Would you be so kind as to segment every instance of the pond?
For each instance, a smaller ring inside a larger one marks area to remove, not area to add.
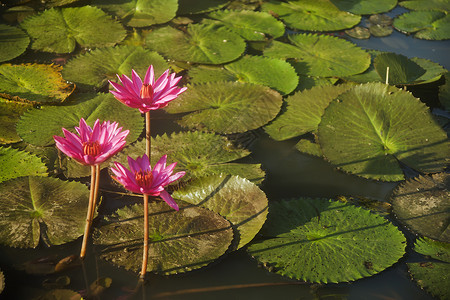
[[[0,97],[2,130],[0,134],[0,191],[1,195],[0,234],[0,299],[77,299],[81,296],[92,299],[317,299],[448,299],[449,258],[449,145],[448,78],[450,40],[443,27],[448,26],[448,7],[436,0],[429,3],[438,10],[427,12],[415,8],[415,1],[399,6],[396,1],[341,1],[174,1],[65,1],[13,1],[2,6],[0,28],[0,47],[5,51],[0,57]],[[53,135],[63,136],[62,127],[72,131],[82,117],[92,126],[95,119],[116,121],[130,131],[125,149],[110,160],[126,164],[126,156],[142,156],[145,148],[144,118],[137,109],[124,106],[108,92],[117,74],[130,76],[133,68],[142,78],[151,63],[158,78],[167,68],[183,77],[178,85],[189,87],[166,107],[151,111],[152,165],[165,153],[186,176],[167,188],[181,208],[177,213],[158,198],[150,198],[150,262],[145,284],[139,278],[142,246],[142,197],[129,193],[111,178],[110,161],[101,164],[100,201],[85,259],[79,262],[90,183],[89,167],[77,164],[55,148]],[[414,37],[418,29],[406,34],[405,24],[384,18],[376,25],[368,20],[371,14],[382,13],[395,20],[412,12],[413,25],[434,28],[427,39]],[[383,36],[358,39],[345,29],[356,26],[387,29]],[[209,224],[218,218],[227,228]],[[402,197],[417,192],[418,196],[406,201]],[[415,216],[408,208],[427,212]],[[385,86],[387,65],[390,90]],[[370,143],[380,143],[379,150]]]

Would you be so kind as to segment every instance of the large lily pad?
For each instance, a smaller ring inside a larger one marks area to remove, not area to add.
[[[401,6],[407,8],[411,10],[439,10],[445,12],[446,12],[450,11],[450,2],[447,0],[431,0],[427,1],[417,0],[408,0],[406,1],[402,1],[398,4]]]
[[[196,131],[194,132],[186,132],[174,133],[169,136],[165,134],[152,139],[151,147],[152,161],[152,166],[166,153],[168,157],[168,163],[177,162],[175,171],[185,171],[186,175],[179,180],[184,181],[188,181],[192,179],[215,174],[222,174],[238,175],[254,182],[259,183],[264,179],[265,173],[261,169],[261,164],[232,163],[232,161],[242,158],[249,155],[249,151],[235,146],[225,137],[217,135],[213,133],[204,133]],[[114,160],[126,165],[128,156],[135,158],[145,152],[145,139],[127,147],[117,154]]]
[[[267,239],[254,243],[248,247],[249,253],[261,263],[281,275],[310,282],[334,283],[351,281],[370,276],[382,271],[396,262],[402,257],[405,251],[406,239],[398,229],[384,218],[359,207],[325,199],[310,199],[301,198],[288,201],[283,201],[272,203],[269,209],[269,216],[262,233]]]
[[[288,63],[280,59],[268,58],[257,56],[251,56],[247,55],[235,61],[225,65],[223,68],[207,66],[201,66],[193,68],[188,72],[191,77],[191,83],[200,83],[225,80],[230,81],[236,81],[254,83],[264,85],[272,88],[284,94],[288,94],[294,90],[298,84],[298,76],[292,66]]]
[[[231,222],[232,226],[235,231],[236,241],[234,248],[239,249],[251,241],[260,230],[266,220],[268,203],[266,196],[263,191],[254,184],[247,180],[236,176],[222,176],[212,176],[200,178],[190,183],[185,187],[173,193],[173,197],[211,210],[219,214]]]
[[[182,15],[187,14],[198,14],[220,9],[221,8],[228,4],[229,0],[178,0],[179,4],[179,8],[177,13]]]
[[[0,147],[0,182],[6,181],[17,177],[34,175],[37,176],[47,176],[47,169],[45,165],[40,158],[24,151],[16,150],[18,149]]]
[[[185,32],[173,28],[169,26],[157,29],[153,31],[146,36],[146,46],[166,56],[171,59],[193,63],[214,64],[219,64],[231,61],[239,57],[245,51],[245,41],[237,34],[228,30],[226,27],[214,25],[196,24],[189,24]]]
[[[274,40],[264,51],[264,55],[271,57],[286,59],[293,59],[292,63],[299,74],[322,77],[337,76],[347,76],[363,72],[370,66],[370,55],[362,49],[352,43],[336,37],[326,35],[306,34],[289,35],[289,40],[293,45],[280,42]]]
[[[178,100],[172,102],[166,107],[166,111],[170,113],[189,113],[181,118],[179,122],[182,126],[190,128],[203,129],[225,134],[243,132],[259,128],[267,123],[277,115],[281,107],[282,99],[281,95],[277,92],[267,87],[252,84],[235,82],[214,82],[212,83],[202,84],[189,86],[189,93],[185,93],[179,96]]]
[[[165,202],[160,202],[149,203],[149,251],[147,271],[166,275],[186,272],[206,266],[224,254],[231,243],[233,237],[233,233],[228,222],[218,214],[199,207],[181,206],[178,212],[170,209]],[[109,222],[95,229],[93,235],[95,244],[107,246],[101,253],[101,257],[128,270],[138,271],[142,263],[143,235],[143,205],[135,205],[119,209],[114,216],[106,218]]]
[[[283,23],[277,20],[272,16],[265,12],[260,12],[245,10],[240,11],[228,10],[221,10],[210,13],[208,16],[212,18],[220,21],[232,31],[234,31],[245,39],[251,41],[263,41],[267,39],[267,35],[276,38],[282,36],[285,30]]]
[[[402,14],[394,19],[394,27],[399,30],[407,33],[414,34],[414,37],[429,40],[441,40],[450,39],[450,17],[447,13],[439,11],[412,11]]]
[[[358,86],[340,95],[337,100],[332,102],[325,111],[318,129],[319,141],[324,154],[333,165],[347,172],[367,178],[388,181],[396,181],[405,179],[400,163],[420,171],[429,173],[441,171],[448,162],[450,155],[450,144],[444,131],[437,125],[426,106],[411,94],[407,92],[399,90],[393,93],[387,85],[379,83],[371,83]]]
[[[120,23],[114,20],[99,8],[88,6],[83,7],[63,8],[53,8],[45,11],[35,16],[28,18],[21,23],[22,28],[25,29],[32,39],[32,49],[48,52],[63,53],[70,53],[74,51],[77,43],[83,47],[106,47],[115,45],[125,38],[126,32]]]
[[[127,26],[138,27],[144,27],[168,22],[175,17],[178,7],[178,0],[121,0],[112,2],[108,0],[95,0],[92,4],[110,13],[117,16],[122,19]]]
[[[376,14],[386,12],[392,10],[397,4],[397,0],[380,0],[376,1],[368,0],[330,0],[338,9],[360,15]]]
[[[427,261],[408,263],[409,270],[412,276],[420,287],[424,288],[434,296],[440,299],[448,299],[450,292],[450,285],[444,283],[450,281],[450,244],[431,240],[431,239],[424,238],[416,241],[415,247],[415,251],[426,256],[430,256],[433,260],[431,261]]]
[[[32,107],[31,104],[15,101],[11,101],[4,99],[0,98],[0,124],[3,124],[0,128],[0,144],[6,144],[13,143],[21,141],[21,139],[18,135],[16,131],[16,124],[23,113],[27,110]]]
[[[22,101],[46,103],[47,102],[62,102],[72,93],[75,88],[73,84],[69,84],[61,77],[61,67],[55,65],[37,64],[26,64],[18,65],[4,64],[0,66],[0,96],[10,99],[17,99]]]
[[[284,140],[304,134],[311,131],[316,131],[326,107],[328,106],[330,102],[340,94],[351,88],[351,85],[342,85],[334,86],[320,86],[314,87],[309,90],[305,90],[294,94],[286,99],[287,106],[285,111],[281,114],[268,125],[263,128],[274,140]]]
[[[0,216],[0,242],[9,246],[25,248],[36,248],[41,238],[47,245],[59,245],[74,240],[82,235],[84,231],[89,195],[88,187],[80,183],[63,181],[55,178],[45,177],[22,177],[5,182],[0,187]]]
[[[93,87],[100,88],[107,84],[109,80],[114,81],[118,81],[116,74],[125,74],[131,77],[131,68],[143,77],[149,65],[153,65],[156,76],[163,73],[168,68],[168,64],[164,58],[156,52],[145,49],[139,46],[117,46],[112,48],[98,49],[92,51],[76,57],[72,59],[64,66],[63,73],[64,78],[76,83],[78,87],[85,88]]]
[[[439,89],[439,99],[444,108],[448,111],[450,111],[450,74],[448,73],[447,72],[444,76],[445,80],[445,84],[440,86]]]
[[[292,28],[303,30],[316,31],[332,31],[345,29],[353,27],[360,22],[361,16],[339,10],[330,0],[300,0],[283,2],[271,0],[262,4],[262,10],[268,12],[274,13],[282,19],[286,25]]]
[[[27,48],[30,41],[29,36],[19,28],[2,24],[0,24],[0,47],[2,50],[0,53],[0,62],[7,61],[12,59],[22,54]]]
[[[425,236],[445,242],[450,242],[450,231],[448,221],[450,218],[450,174],[442,173],[438,173],[431,176],[421,176],[407,181],[396,188],[392,196],[392,200],[394,212],[400,221],[405,224],[413,231]]]
[[[17,125],[17,131],[24,141],[37,146],[46,146],[54,144],[53,135],[63,136],[62,127],[74,132],[74,127],[79,125],[80,119],[84,118],[88,125],[92,126],[97,118],[103,121],[117,122],[124,129],[130,130],[127,140],[128,144],[134,141],[139,137],[143,129],[143,119],[137,109],[127,107],[114,98],[113,94],[98,94],[89,94],[79,96],[78,101],[72,104],[64,106],[43,106],[39,109],[29,110],[22,116]]]

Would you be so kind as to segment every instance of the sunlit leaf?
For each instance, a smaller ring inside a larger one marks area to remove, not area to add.
[[[29,37],[19,28],[3,24],[0,24],[0,48],[2,49],[0,52],[0,62],[7,61],[12,59],[22,54],[27,48],[30,41]]]
[[[47,176],[47,169],[45,165],[40,158],[24,151],[20,151],[16,149],[0,147],[0,182],[6,181],[14,178],[33,175],[38,176]]]
[[[296,149],[301,152],[304,153],[314,156],[318,157],[322,157],[323,155],[322,151],[319,144],[306,139],[301,139],[295,146]]]
[[[399,5],[409,9],[412,10],[439,10],[445,12],[446,12],[450,11],[450,2],[447,0],[430,0],[426,1],[418,0],[409,0],[405,1],[400,1]]]
[[[31,104],[15,101],[11,101],[4,99],[0,98],[0,124],[3,124],[0,128],[0,144],[6,144],[13,143],[21,141],[21,139],[16,132],[16,124],[23,113],[27,110],[32,107]]]
[[[394,27],[399,30],[407,33],[414,34],[414,37],[429,40],[441,40],[450,39],[450,16],[444,12],[436,11],[412,11],[402,14],[394,19]]]
[[[396,85],[407,84],[413,82],[423,75],[425,74],[425,70],[417,64],[409,59],[405,56],[393,53],[383,53],[376,56],[374,60],[374,65],[375,69],[380,76],[382,81],[386,81],[387,68],[389,68],[389,84]]]
[[[347,11],[356,14],[361,15],[376,14],[391,11],[397,4],[397,0],[379,0],[375,1],[369,0],[330,0],[339,9],[343,11]]]

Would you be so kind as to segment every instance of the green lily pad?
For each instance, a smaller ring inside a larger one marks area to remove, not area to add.
[[[324,77],[337,76],[347,76],[363,72],[370,66],[370,55],[362,49],[352,43],[336,37],[326,35],[306,34],[289,35],[289,40],[293,45],[275,41],[264,50],[264,55],[276,58],[289,59],[293,59],[292,63],[298,73],[304,75]]]
[[[125,74],[130,77],[132,68],[143,78],[147,70],[149,65],[153,65],[156,76],[163,73],[169,66],[166,60],[156,52],[145,49],[139,46],[117,46],[112,48],[98,49],[92,51],[76,57],[72,59],[65,65],[62,73],[64,78],[68,80],[76,83],[77,87],[82,88],[91,88],[93,87],[100,88],[107,84],[109,80],[117,82],[118,80],[116,74]]]
[[[38,102],[42,103],[51,102],[62,102],[72,93],[75,88],[72,84],[68,84],[61,76],[61,67],[55,65],[37,64],[24,64],[18,65],[4,64],[0,66],[0,96],[10,99],[15,99],[28,102]]]
[[[382,37],[389,36],[393,31],[393,27],[390,25],[377,25],[371,24],[369,27],[369,32],[375,37]]]
[[[244,132],[258,128],[266,124],[276,116],[281,108],[282,98],[279,93],[266,87],[254,84],[234,82],[213,82],[209,83],[189,86],[189,93],[181,94],[177,100],[170,103],[165,109],[169,113],[188,113],[181,118],[179,124],[188,128],[203,129],[210,131],[227,134]]]
[[[330,103],[334,99],[339,95],[352,87],[351,85],[343,85],[331,86],[322,86],[314,87],[309,90],[298,92],[286,98],[287,105],[286,110],[282,113],[268,125],[263,128],[270,136],[272,138],[278,141],[288,139],[308,133],[306,132],[316,131],[326,108]]]
[[[311,89],[312,87],[319,86],[334,85],[339,80],[338,78],[328,77],[323,77],[305,76],[301,75],[299,81],[297,88],[298,91],[302,91],[307,89]]]
[[[19,56],[20,55],[25,52],[30,42],[28,35],[19,28],[13,26],[9,26],[4,24],[0,24],[0,47],[2,50],[0,53],[0,62],[7,61]]]
[[[109,13],[117,16],[122,19],[127,26],[136,27],[144,27],[168,22],[175,17],[178,7],[178,0],[121,0],[112,2],[108,0],[95,0],[92,4],[98,7]]]
[[[146,46],[171,59],[193,63],[214,64],[220,64],[234,60],[240,56],[245,50],[245,41],[237,34],[228,30],[223,26],[200,24],[189,24],[185,32],[178,30],[169,26],[157,29],[149,33],[146,37]]]
[[[412,34],[417,38],[429,40],[441,40],[450,39],[450,16],[444,12],[436,11],[413,11],[402,14],[394,19],[394,26],[397,30]]]
[[[149,251],[147,271],[166,275],[186,272],[206,266],[224,254],[227,250],[233,238],[233,233],[229,223],[218,214],[200,207],[181,206],[179,211],[172,210],[163,202],[149,203]],[[108,218],[109,222],[95,229],[93,235],[95,244],[106,246],[101,252],[100,257],[107,260],[128,270],[139,271],[142,263],[143,235],[143,205],[135,205],[119,209],[114,216]]]
[[[46,146],[54,144],[53,135],[63,136],[62,128],[75,132],[74,127],[79,125],[80,119],[84,118],[89,126],[93,126],[96,119],[103,121],[117,122],[124,130],[131,130],[127,138],[128,143],[135,141],[140,135],[143,129],[143,119],[137,109],[129,108],[114,98],[113,94],[87,94],[78,96],[78,101],[72,104],[63,106],[43,106],[39,109],[29,110],[22,116],[17,125],[17,131],[24,141],[37,146]]]
[[[441,11],[446,12],[450,11],[450,2],[447,0],[431,0],[427,1],[417,0],[410,0],[406,1],[402,1],[398,4],[403,7],[407,8],[411,10],[437,10]]]
[[[82,7],[62,8],[53,8],[45,11],[35,16],[28,18],[21,23],[22,28],[26,31],[32,39],[31,48],[37,50],[48,52],[61,53],[70,53],[74,51],[77,43],[83,47],[106,47],[113,46],[123,40],[126,36],[126,32],[120,23],[114,20],[100,9],[95,7],[87,6]]]
[[[359,207],[325,199],[310,199],[301,198],[271,203],[268,219],[263,229],[263,236],[268,237],[249,246],[248,251],[259,262],[270,268],[278,274],[292,278],[310,282],[334,283],[351,281],[376,274],[391,266],[401,258],[405,252],[406,239],[398,229],[384,218]]]
[[[405,224],[413,231],[425,236],[445,242],[450,242],[450,231],[448,221],[450,218],[450,175],[445,173],[438,173],[431,176],[421,176],[407,181],[396,188],[392,196],[391,200],[393,204],[394,212],[400,221]]]
[[[230,222],[235,232],[236,244],[233,248],[238,249],[244,246],[251,241],[260,230],[266,220],[267,213],[268,201],[264,192],[253,183],[245,179],[235,176],[216,175],[201,178],[191,182],[183,188],[174,192],[173,197],[218,213]]]
[[[268,35],[274,38],[282,36],[285,30],[284,24],[276,19],[268,13],[264,12],[259,12],[247,10],[238,11],[228,10],[220,10],[208,14],[209,17],[220,21],[221,22],[232,31],[238,34],[248,41],[262,41],[266,40]]]
[[[37,176],[47,176],[47,169],[45,165],[40,158],[36,156],[26,152],[11,148],[0,147],[0,182],[6,181],[12,179],[19,177],[32,175]]]
[[[449,73],[445,73],[444,76],[445,80],[445,84],[440,86],[439,89],[439,99],[444,108],[448,111],[450,111],[450,75]]]
[[[323,154],[319,144],[311,141],[307,139],[301,139],[295,146],[296,149],[301,152],[304,153],[314,156],[319,157],[323,157]]]
[[[208,12],[219,9],[223,7],[229,3],[229,0],[178,0],[179,4],[179,8],[177,12],[178,15],[192,14],[196,14]]]
[[[341,10],[350,12],[354,14],[363,15],[376,14],[390,11],[397,6],[397,0],[380,0],[376,1],[368,0],[330,0],[337,8]]]
[[[450,144],[444,131],[436,124],[427,107],[410,93],[400,90],[393,92],[389,86],[379,83],[371,83],[358,86],[342,94],[327,107],[318,128],[318,137],[325,157],[335,166],[347,172],[367,178],[388,181],[396,181],[404,179],[400,163],[422,172],[432,173],[441,171],[448,162],[450,155]]]
[[[0,128],[0,144],[4,144],[15,143],[21,141],[21,139],[18,135],[16,131],[16,124],[23,113],[27,110],[32,107],[31,104],[20,102],[15,101],[11,101],[4,99],[0,98],[0,124],[3,124]]]
[[[70,182],[48,177],[33,177],[29,176],[10,180],[0,185],[0,216],[0,243],[13,247],[30,248],[35,248],[41,238],[47,245],[58,245],[72,241],[83,235],[89,197],[89,190],[85,185],[77,182]]]
[[[57,7],[66,5],[74,3],[81,0],[46,0],[45,2],[45,6],[48,7]]]
[[[165,134],[152,139],[151,148],[152,166],[166,153],[168,157],[168,163],[178,162],[174,172],[183,171],[187,173],[180,180],[185,182],[196,178],[218,174],[238,175],[241,177],[246,178],[256,183],[261,183],[265,176],[260,164],[233,163],[232,161],[248,156],[251,153],[247,150],[234,146],[231,141],[225,137],[217,135],[213,133],[204,133],[197,131],[193,132],[188,132],[172,133],[169,137]],[[145,139],[131,145],[125,148],[116,156],[114,160],[126,165],[128,156],[135,158],[145,152]]]
[[[423,288],[439,299],[447,299],[450,294],[450,286],[444,282],[449,282],[450,278],[450,244],[431,240],[431,239],[424,238],[416,241],[415,249],[418,253],[429,256],[435,260],[431,261],[408,263],[409,270],[413,278],[421,288]]]
[[[331,1],[325,0],[318,1],[316,0],[300,0],[284,2],[276,1],[271,0],[263,3],[261,7],[262,11],[268,12],[277,15],[288,27],[296,29],[314,31],[335,31],[350,28],[358,24],[361,20],[361,16],[339,10]]]
[[[191,78],[191,83],[202,83],[216,81],[235,81],[246,82],[264,85],[274,89],[284,94],[288,94],[294,90],[298,84],[298,76],[292,66],[288,63],[280,59],[268,58],[257,56],[251,56],[247,55],[239,59],[226,65],[222,68],[207,66],[200,66],[190,69],[189,74]]]
[[[351,29],[345,30],[345,33],[351,37],[358,39],[366,39],[370,38],[370,34],[369,29],[364,27],[357,26]]]

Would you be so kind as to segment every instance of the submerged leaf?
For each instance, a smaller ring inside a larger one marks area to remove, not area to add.
[[[26,33],[19,28],[2,24],[0,24],[0,50],[1,48],[0,57],[0,62],[7,61],[12,59],[22,54],[27,48],[30,42],[30,40]]]
[[[32,175],[37,176],[47,176],[47,169],[45,165],[40,158],[24,151],[20,151],[12,148],[8,148],[0,147],[0,182],[6,181],[12,179],[19,177]]]

